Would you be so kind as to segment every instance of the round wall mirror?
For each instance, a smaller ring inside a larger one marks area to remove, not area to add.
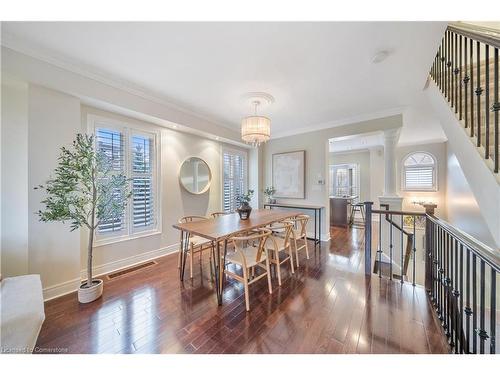
[[[209,189],[211,181],[211,172],[208,164],[204,160],[197,157],[192,157],[185,160],[182,164],[180,169],[179,178],[181,184],[189,193],[196,194],[200,194],[204,193]]]

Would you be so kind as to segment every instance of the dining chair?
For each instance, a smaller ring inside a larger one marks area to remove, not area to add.
[[[265,244],[272,233],[269,229],[264,228],[246,233],[241,233],[228,239],[234,247],[235,251],[226,254],[224,269],[224,274],[244,284],[246,310],[250,311],[249,292],[249,286],[262,278],[267,276],[269,293],[272,294],[272,287],[270,273],[270,263],[267,249]],[[240,266],[242,270],[242,275],[239,275],[235,272],[231,271],[226,267],[230,264],[234,264]],[[255,268],[258,267],[265,271],[260,274],[256,275]]]
[[[190,276],[191,280],[193,277],[193,262],[194,254],[200,253],[200,261],[201,263],[202,252],[206,250],[211,250],[214,245],[211,241],[202,237],[189,234],[187,239],[189,242],[188,246],[188,250],[185,256],[189,256]],[[179,223],[184,223],[201,221],[208,220],[206,217],[202,216],[190,215],[192,216],[186,216],[179,219]],[[181,251],[179,251],[178,262],[178,268],[182,267],[181,266]],[[182,231],[181,233],[181,242],[182,240]]]
[[[270,255],[270,263],[275,265],[275,267],[278,279],[278,283],[281,287],[281,265],[289,260],[291,271],[292,275],[294,272],[293,252],[291,244],[292,237],[293,223],[289,221],[283,221],[271,224],[268,228],[273,232],[269,237],[269,239],[266,243],[266,247]],[[283,252],[289,254],[282,259],[280,259],[280,253]]]
[[[232,212],[225,212],[221,211],[219,212],[215,212],[211,213],[211,217],[214,218],[230,214]]]
[[[300,250],[305,249],[306,253],[306,258],[309,259],[308,245],[307,234],[307,224],[310,218],[308,215],[299,215],[289,220],[294,224],[292,228],[292,233],[295,247],[296,263],[297,269],[299,266],[299,254],[298,254]],[[297,241],[303,241],[303,243],[299,248]]]

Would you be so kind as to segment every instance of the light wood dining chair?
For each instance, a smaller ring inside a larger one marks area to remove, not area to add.
[[[267,228],[273,231],[265,245],[270,255],[270,263],[275,265],[279,285],[281,286],[281,265],[286,262],[290,262],[291,273],[294,273],[293,251],[291,244],[293,227],[293,223],[289,221],[281,221],[283,222],[274,223]],[[280,259],[280,253],[285,252],[287,255],[282,259]]]
[[[202,237],[189,234],[188,239],[189,242],[188,247],[188,251],[185,256],[189,256],[190,278],[193,279],[193,259],[195,254],[200,254],[200,262],[202,255],[203,251],[212,249],[214,245],[211,241]],[[192,215],[190,216],[186,216],[179,219],[179,223],[184,223],[200,221],[209,220],[205,217],[201,216]],[[181,266],[181,251],[179,252],[178,261],[178,268],[182,267]],[[181,233],[181,242],[182,240],[182,231]]]
[[[234,252],[227,253],[226,258],[226,263],[224,266],[224,274],[244,284],[245,301],[246,305],[246,310],[250,311],[249,292],[249,286],[264,277],[267,277],[269,293],[272,294],[272,287],[270,273],[270,266],[268,253],[265,244],[272,232],[268,229],[263,228],[255,231],[249,232],[232,237],[230,241],[234,247]],[[242,270],[241,276],[234,272],[227,269],[228,264],[234,264],[240,266]],[[256,267],[265,271],[260,274],[256,275]]]
[[[230,214],[232,212],[226,212],[220,211],[222,212],[215,212],[211,213],[211,217],[214,218]]]
[[[295,248],[296,262],[297,269],[299,266],[299,254],[298,256],[299,251],[305,249],[306,253],[306,258],[309,259],[308,245],[307,234],[307,224],[310,218],[308,215],[299,215],[289,220],[294,224],[292,230],[292,234],[294,242]],[[303,241],[303,244],[298,248],[298,241]]]

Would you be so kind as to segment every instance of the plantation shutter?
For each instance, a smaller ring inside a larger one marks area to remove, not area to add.
[[[433,189],[433,169],[432,165],[427,167],[407,168],[405,172],[405,184],[406,188],[411,189]]]
[[[132,221],[134,230],[142,230],[155,226],[155,192],[153,180],[154,164],[154,138],[150,136],[138,135],[133,135],[131,139],[131,168],[132,190]]]
[[[246,183],[246,157],[244,154],[227,150],[223,152],[223,210],[226,212],[230,212],[235,211],[237,205],[236,200],[237,195],[241,194],[245,191]]]
[[[95,137],[96,149],[104,154],[111,168],[110,173],[123,174],[125,168],[124,135],[120,132],[121,131],[101,128],[97,128]],[[126,225],[125,214],[121,215],[123,216],[111,218],[101,223],[97,228],[98,234],[115,234],[126,230]],[[115,197],[119,198],[120,191],[117,191]],[[106,176],[105,178],[110,178]]]

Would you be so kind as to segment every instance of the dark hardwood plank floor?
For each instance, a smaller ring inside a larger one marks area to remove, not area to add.
[[[265,278],[250,287],[251,312],[246,313],[242,285],[228,280],[225,288],[223,306],[218,306],[210,277],[208,255],[204,256],[203,262],[196,262],[194,280],[178,281],[176,253],[157,259],[158,264],[112,280],[105,279],[103,298],[90,304],[79,304],[74,293],[45,303],[46,317],[37,344],[41,349],[61,348],[63,352],[76,353],[448,353],[449,349],[440,325],[432,312],[423,288],[375,277],[368,278],[363,275],[363,229],[336,229],[331,230],[332,240],[315,249],[310,241],[310,260],[305,260],[305,253],[301,252],[301,266],[293,276],[284,266],[282,287],[278,287],[277,280],[273,278],[273,295],[268,294]]]

